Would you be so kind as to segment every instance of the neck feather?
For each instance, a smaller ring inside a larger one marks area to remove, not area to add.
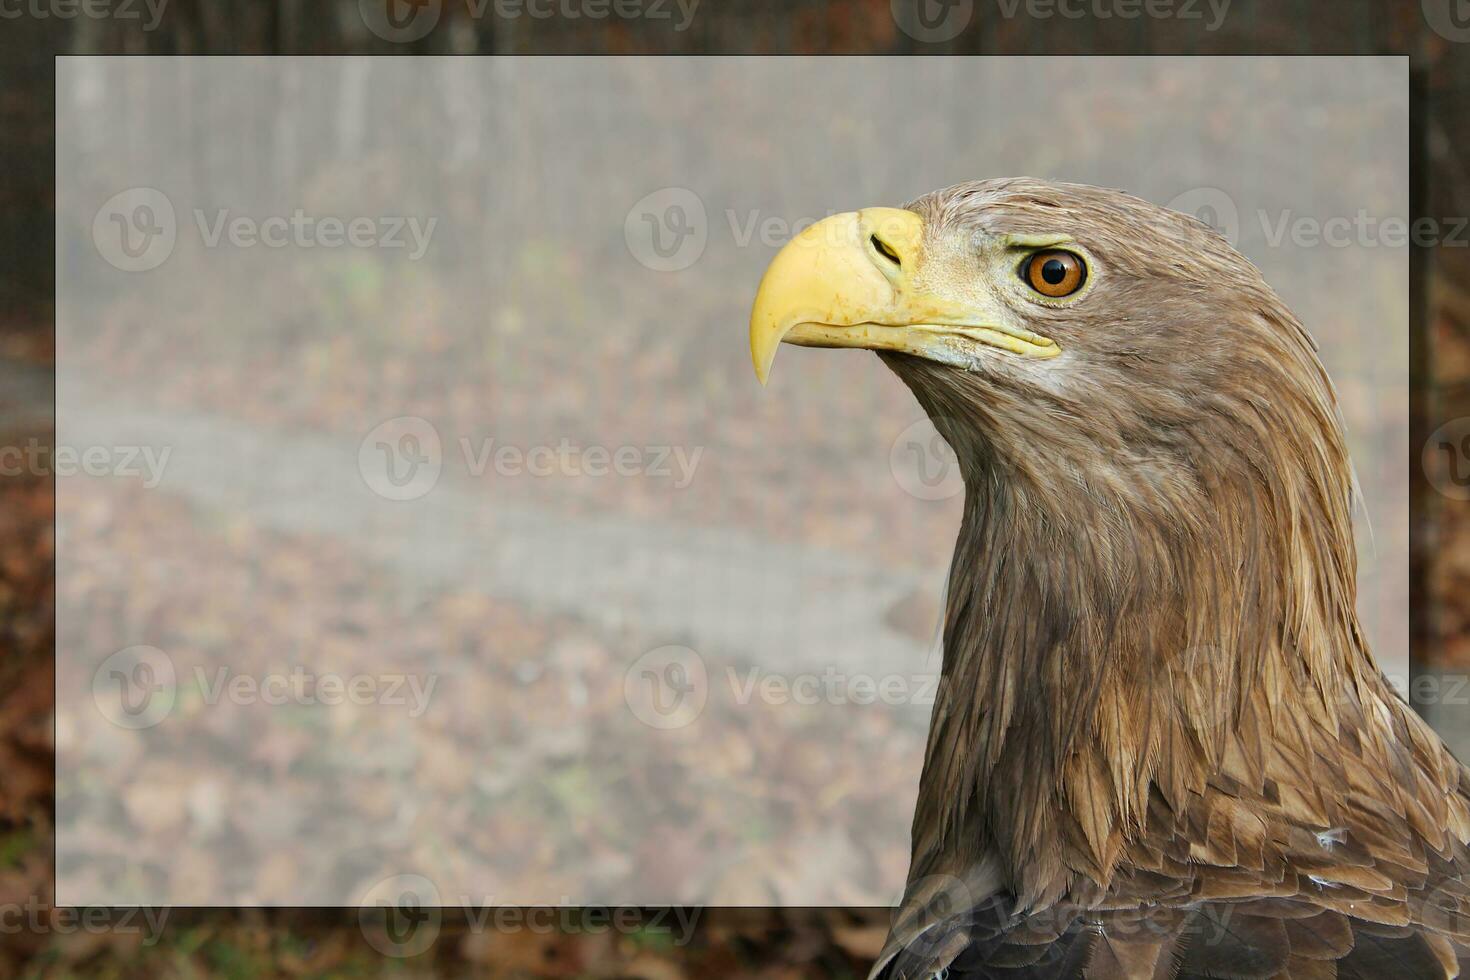
[[[1240,726],[1266,724],[1258,706],[1282,707],[1332,726],[1343,688],[1382,684],[1358,633],[1355,611],[1355,556],[1350,523],[1351,479],[1331,401],[1277,399],[1273,408],[1309,425],[1291,428],[1264,410],[1260,416],[1202,418],[1182,436],[1147,447],[1051,442],[1002,391],[917,383],[905,377],[957,453],[966,475],[966,508],[949,580],[943,662],[914,826],[914,875],[956,872],[986,859],[998,864],[1005,887],[1025,905],[1095,896],[1106,890],[1126,845],[1143,834],[1152,793],[1179,811],[1224,764]]]

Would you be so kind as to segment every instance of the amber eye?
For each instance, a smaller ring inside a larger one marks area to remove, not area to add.
[[[1086,281],[1087,272],[1085,263],[1079,256],[1071,252],[1060,250],[1045,250],[1031,254],[1023,263],[1020,270],[1022,279],[1033,289],[1049,298],[1063,298],[1076,293]]]

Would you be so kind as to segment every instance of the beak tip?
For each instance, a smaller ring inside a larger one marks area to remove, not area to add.
[[[762,386],[766,386],[780,341],[780,336],[772,337],[768,335],[769,331],[762,330],[753,325],[751,332],[750,350],[752,363],[756,377]]]

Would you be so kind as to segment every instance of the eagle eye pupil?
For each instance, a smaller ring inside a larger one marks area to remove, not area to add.
[[[1084,285],[1087,275],[1086,265],[1078,255],[1069,251],[1052,249],[1033,253],[1023,261],[1020,270],[1021,278],[1037,292],[1050,299],[1062,299],[1076,294]]]

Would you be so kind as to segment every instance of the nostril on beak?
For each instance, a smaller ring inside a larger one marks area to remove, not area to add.
[[[876,252],[885,259],[890,262],[895,266],[901,268],[902,264],[898,255],[888,244],[883,241],[876,235],[870,235],[870,242]]]

